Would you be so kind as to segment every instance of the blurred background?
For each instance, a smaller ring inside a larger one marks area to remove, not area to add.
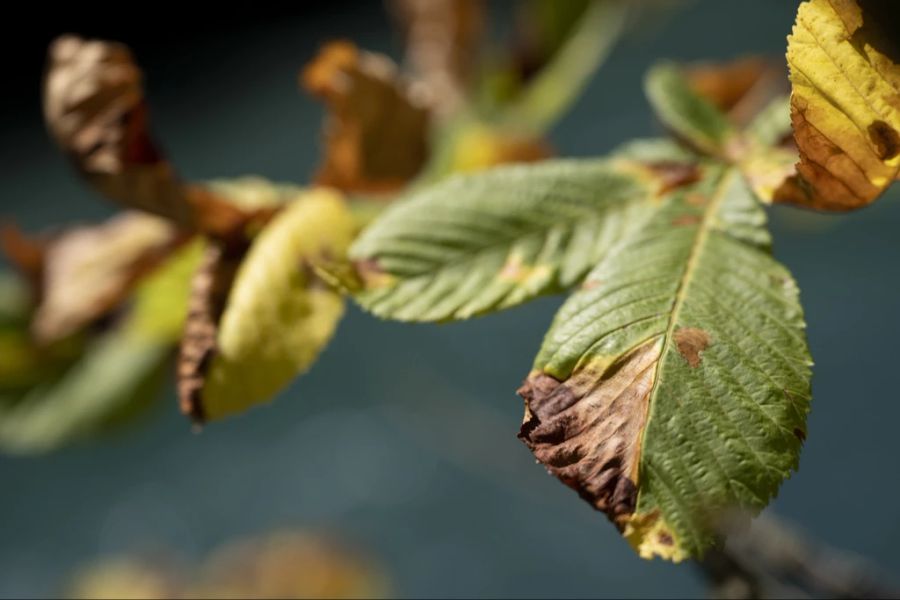
[[[104,557],[134,555],[194,566],[231,540],[291,529],[338,541],[364,556],[379,583],[367,589],[404,597],[680,597],[704,595],[708,584],[695,567],[640,560],[608,522],[544,472],[516,436],[523,410],[516,393],[561,298],[549,298],[494,316],[446,326],[404,325],[377,321],[353,307],[315,367],[270,404],[195,433],[177,409],[173,391],[154,407],[149,421],[106,438],[37,457],[0,457],[0,597],[37,597],[63,593],[77,569]],[[192,180],[257,174],[279,181],[308,181],[320,154],[321,105],[297,90],[297,73],[323,42],[340,37],[399,59],[400,43],[379,2],[333,1],[305,4],[294,12],[242,10],[185,16],[174,10],[102,12],[84,7],[48,10],[40,19],[15,24],[23,40],[3,50],[11,63],[0,110],[2,214],[32,231],[63,223],[92,221],[112,213],[114,208],[82,184],[45,133],[40,110],[40,80],[47,43],[64,32],[127,42],[143,67],[156,132],[176,165]],[[800,471],[787,481],[772,509],[820,540],[868,558],[886,571],[900,572],[900,518],[896,510],[899,401],[893,370],[900,324],[895,312],[900,281],[900,188],[871,207],[845,216],[824,216],[782,207],[771,209],[776,256],[791,268],[802,290],[815,369],[813,406]],[[782,56],[797,4],[780,0],[741,2],[698,0],[675,4],[627,35],[549,139],[563,156],[596,156],[631,138],[661,134],[642,93],[642,74],[656,59],[717,60],[748,54]]]

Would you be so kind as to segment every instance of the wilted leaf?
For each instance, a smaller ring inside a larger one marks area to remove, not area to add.
[[[576,292],[559,311],[520,394],[526,399],[526,415],[520,436],[549,470],[612,520],[641,555],[676,560],[701,554],[713,541],[715,520],[734,507],[755,511],[765,506],[797,463],[808,411],[810,364],[796,285],[787,270],[771,258],[764,214],[737,170],[706,164],[702,181],[672,192],[642,225],[629,231],[587,276],[586,281],[595,283]]]
[[[39,300],[31,328],[38,339],[47,342],[58,340],[76,332],[106,315],[122,302],[142,276],[157,266],[185,238],[165,220],[135,212],[130,212],[114,217],[100,225],[71,228],[44,242],[34,242],[35,246],[41,247],[41,263],[37,270],[40,278],[37,293]],[[8,229],[4,239],[12,237]]]
[[[377,315],[401,320],[430,321],[461,319],[515,305],[545,293],[573,285],[646,214],[659,182],[633,168],[607,161],[549,161],[535,166],[499,168],[476,176],[457,176],[396,203],[360,236],[350,252],[363,287],[357,291],[357,301]]]
[[[824,210],[848,210],[867,205],[876,199],[897,176],[900,163],[900,54],[880,32],[879,27],[895,27],[895,23],[879,21],[871,13],[861,10],[856,0],[811,0],[800,5],[787,53],[793,87],[791,102],[794,136],[801,155],[796,177],[789,179],[775,195],[776,200]]]
[[[49,130],[83,176],[103,195],[125,206],[140,209],[172,220],[176,225],[188,229],[199,229],[219,237],[232,237],[239,235],[246,222],[253,217],[218,199],[203,186],[186,184],[177,177],[173,168],[153,141],[149,131],[147,107],[143,96],[142,75],[127,47],[116,43],[83,39],[67,34],[51,44],[44,86],[44,114]]]
[[[253,242],[245,256],[213,247],[209,263],[197,274],[179,369],[179,391],[183,411],[199,421],[220,418],[267,400],[297,375],[309,367],[330,338],[343,311],[343,301],[339,294],[316,279],[313,266],[318,260],[339,257],[345,253],[355,231],[354,220],[341,199],[331,191],[317,190],[308,192],[288,206],[272,220]]]
[[[442,116],[456,112],[465,104],[472,78],[477,66],[477,55],[485,27],[484,3],[480,0],[391,0],[389,4],[406,39],[406,58],[415,73],[418,82],[428,94],[431,106]]]
[[[359,50],[350,42],[334,42],[323,47],[317,58],[307,65],[302,74],[302,84],[311,93],[325,101],[331,113],[325,125],[325,158],[316,176],[317,183],[347,191],[362,192],[389,192],[400,188],[416,175],[424,164],[428,154],[429,114],[421,99],[417,98],[399,75],[395,66],[387,57]]]

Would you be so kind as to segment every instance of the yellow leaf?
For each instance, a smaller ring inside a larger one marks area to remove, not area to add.
[[[343,256],[355,232],[355,223],[343,201],[335,192],[319,189],[305,193],[272,219],[251,245],[235,274],[216,328],[214,347],[196,350],[196,366],[200,377],[194,379],[197,392],[192,398],[182,397],[183,408],[201,421],[222,418],[269,399],[295,376],[308,368],[331,337],[343,312],[343,298],[314,275],[314,264],[319,260]],[[214,308],[204,328],[207,332],[218,316]],[[224,265],[237,263],[225,253]],[[225,276],[213,279],[228,284],[227,267]]]
[[[793,88],[791,107],[794,135],[800,154],[796,175],[788,179],[775,193],[775,200],[825,210],[849,210],[864,206],[875,200],[897,176],[900,162],[900,69],[877,30],[879,23],[854,0],[811,0],[801,4],[789,43],[787,55]]]

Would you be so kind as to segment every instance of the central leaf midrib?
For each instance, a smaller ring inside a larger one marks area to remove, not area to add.
[[[659,383],[660,372],[670,349],[681,310],[696,269],[712,227],[712,222],[719,209],[729,183],[734,175],[734,169],[727,169],[722,173],[713,195],[704,212],[702,220],[699,225],[677,288],[666,329],[663,335],[663,345],[660,353],[648,399],[649,405],[645,424],[641,432],[640,457],[640,464],[643,465],[644,449],[647,429],[653,417]],[[639,482],[641,476],[639,471]]]

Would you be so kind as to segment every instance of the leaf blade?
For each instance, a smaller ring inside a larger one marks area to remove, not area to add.
[[[764,505],[797,462],[809,395],[808,355],[796,287],[788,272],[768,255],[769,237],[764,228],[764,215],[738,172],[715,168],[695,187],[673,194],[644,228],[626,240],[591,272],[588,278],[601,282],[596,288],[577,291],[561,308],[521,392],[526,401],[526,418],[520,435],[540,461],[596,508],[605,511],[643,557],[662,556],[676,561],[700,553],[714,540],[710,514],[738,507],[756,511]],[[732,415],[758,427],[749,442]],[[767,460],[746,464],[762,454]],[[698,194],[708,201],[696,207]]]
[[[656,194],[656,181],[619,162],[571,161],[549,161],[528,168],[506,167],[470,177],[457,177],[413,195],[389,209],[376,223],[364,231],[350,251],[364,286],[355,296],[362,306],[380,317],[411,321],[437,321],[466,318],[509,307],[576,283],[633,221],[638,221]]]

